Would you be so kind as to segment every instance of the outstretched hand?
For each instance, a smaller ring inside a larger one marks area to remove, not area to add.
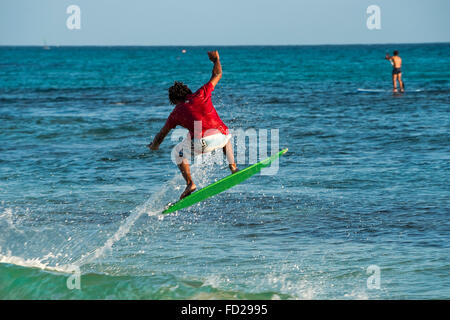
[[[215,62],[219,59],[219,54],[217,50],[215,51],[210,51],[208,52],[208,56],[210,60],[210,61]]]
[[[152,142],[153,143],[151,143],[147,145],[149,149],[153,151],[158,150],[158,146],[156,145]]]

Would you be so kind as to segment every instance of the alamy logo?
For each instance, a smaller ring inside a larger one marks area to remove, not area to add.
[[[367,268],[366,273],[368,274],[372,274],[368,277],[367,282],[367,287],[369,290],[376,289],[380,289],[381,281],[381,271],[379,266],[375,265],[371,265]]]
[[[79,6],[75,5],[71,5],[67,7],[66,13],[71,15],[67,18],[66,23],[66,25],[69,30],[77,30],[81,29],[81,10]]]
[[[370,15],[367,19],[366,25],[369,30],[380,30],[381,28],[381,10],[379,6],[377,5],[371,5],[367,8],[366,13]]]
[[[230,137],[230,141],[234,151],[236,164],[244,165],[253,164],[279,152],[279,129],[249,129],[235,128],[229,130]],[[186,137],[186,131],[182,129],[176,129],[172,132],[171,139],[174,142],[179,142],[183,137],[183,141],[177,144],[172,151],[172,160],[175,164],[179,164],[179,158],[183,157],[187,159],[191,162],[199,164],[203,162],[203,155],[207,153],[211,153],[211,159],[213,163],[220,164],[224,161],[221,150],[225,141],[219,141],[216,149],[214,140],[211,147],[205,138],[196,138],[192,139],[189,133]],[[274,160],[269,167],[261,168],[261,175],[276,175],[279,169],[279,160]],[[201,121],[194,121],[194,136],[201,136],[202,130],[202,125]],[[270,142],[270,154],[268,145]],[[207,151],[212,149],[216,152]]]
[[[80,268],[77,266],[74,265],[70,266],[68,271],[72,274],[72,275],[67,278],[66,285],[69,290],[77,289],[80,290],[81,288],[81,275]]]

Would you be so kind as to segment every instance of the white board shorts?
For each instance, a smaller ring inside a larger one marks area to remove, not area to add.
[[[225,135],[221,133],[211,135],[207,136],[200,139],[195,139],[191,140],[190,134],[180,143],[173,148],[172,153],[172,158],[177,164],[177,165],[181,163],[183,159],[190,159],[191,153],[192,151],[196,155],[212,152],[214,150],[224,147],[232,137],[231,134]]]

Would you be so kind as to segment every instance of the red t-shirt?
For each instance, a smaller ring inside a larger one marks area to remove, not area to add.
[[[211,82],[208,82],[194,93],[187,96],[186,101],[175,106],[175,107],[169,116],[165,125],[167,128],[172,129],[179,125],[189,130],[191,137],[200,138],[218,133],[228,134],[228,128],[222,121],[212,103],[211,96],[214,87]],[[200,123],[197,124],[198,128],[194,135],[194,121],[201,121],[201,137],[200,134]]]

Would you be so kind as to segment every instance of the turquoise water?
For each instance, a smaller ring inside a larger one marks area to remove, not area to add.
[[[196,89],[209,79],[212,66],[205,53],[210,48],[182,47],[64,47],[56,48],[0,47],[0,299],[423,299],[450,298],[449,142],[450,44],[406,45],[263,47],[219,47],[224,74],[213,95],[213,103],[229,128],[279,129],[279,148],[289,147],[276,176],[257,176],[224,193],[176,214],[160,215],[166,203],[176,200],[183,189],[183,179],[169,157],[175,142],[168,137],[157,152],[149,153],[146,146],[164,123],[171,110],[166,89],[177,79]],[[390,64],[383,60],[385,53],[398,49],[404,61],[403,74],[407,91],[403,94],[391,94]],[[226,163],[217,164],[207,157],[207,164],[193,166],[193,179],[202,187],[228,174]],[[369,265],[380,267],[380,289],[367,287]],[[66,287],[74,266],[80,270],[80,290]],[[358,92],[357,88],[387,90],[383,92]]]

